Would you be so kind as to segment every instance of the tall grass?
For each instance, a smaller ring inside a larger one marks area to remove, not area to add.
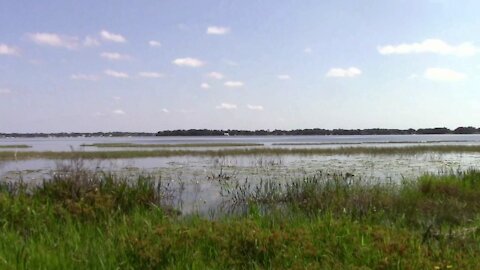
[[[349,173],[328,173],[320,172],[315,175],[282,183],[271,180],[260,181],[256,186],[247,181],[236,181],[232,184],[223,186],[222,193],[231,209],[249,209],[250,205],[254,204],[269,211],[273,209],[281,209],[285,211],[301,212],[311,216],[328,213],[337,216],[345,216],[355,220],[372,219],[395,223],[400,222],[407,226],[418,228],[426,226],[434,226],[438,228],[445,226],[453,227],[466,224],[478,217],[480,210],[480,172],[475,170],[441,175],[426,174],[413,181],[372,183],[361,179]]]
[[[416,181],[377,184],[365,182],[350,174],[321,173],[315,177],[293,180],[283,184],[265,180],[259,185],[252,185],[247,182],[223,182],[225,199],[235,206],[245,207],[244,214],[223,216],[213,221],[196,216],[180,217],[162,202],[168,193],[162,180],[140,175],[131,182],[109,173],[84,171],[80,162],[76,161],[62,169],[50,179],[37,186],[30,186],[20,183],[3,183],[0,187],[0,269],[269,269],[454,269],[477,269],[480,252],[480,172],[474,170],[456,174],[422,176]]]

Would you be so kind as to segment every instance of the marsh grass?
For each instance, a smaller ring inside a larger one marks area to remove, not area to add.
[[[58,169],[53,178],[36,186],[30,186],[20,182],[0,184],[0,269],[280,269],[290,268],[303,269],[477,269],[480,252],[480,172],[474,170],[442,175],[425,175],[414,181],[376,184],[367,182],[349,173],[333,173],[321,172],[316,176],[280,183],[268,180],[255,185],[245,181],[224,181],[227,200],[246,209],[241,215],[225,215],[215,220],[210,220],[197,216],[180,217],[162,202],[167,193],[163,181],[144,174],[128,181],[119,176],[98,171],[91,172],[84,169],[79,158]]]
[[[109,148],[192,148],[199,147],[203,148],[212,147],[240,147],[259,146],[263,146],[263,144],[251,143],[198,143],[192,144],[194,143],[184,144],[144,144],[122,143],[98,143],[94,144],[83,144],[80,146],[86,147]]]
[[[232,149],[210,150],[144,150],[140,151],[136,150],[128,151],[81,151],[59,152],[24,151],[20,152],[4,151],[0,151],[0,160],[27,159],[69,159],[77,157],[84,159],[109,159],[132,158],[165,157],[188,156],[214,157],[237,156],[269,156],[292,155],[301,156],[326,155],[410,155],[430,153],[435,154],[462,153],[480,153],[480,145],[416,145],[418,146],[395,147],[349,147],[327,148],[257,148]]]
[[[480,212],[480,172],[474,170],[438,175],[427,174],[414,181],[405,180],[400,183],[391,182],[375,183],[364,180],[349,173],[331,173],[319,171],[316,175],[293,180],[282,183],[274,180],[261,180],[259,184],[253,184],[247,180],[243,181],[237,180],[232,184],[223,186],[221,191],[231,208],[239,207],[247,210],[251,204],[255,204],[265,209],[287,209],[304,212],[309,215],[315,215],[329,213],[338,216],[347,216],[355,220],[368,219],[377,219],[394,223],[403,221],[407,226],[421,227],[427,225],[439,228],[446,225],[455,226],[468,223],[476,218]]]
[[[4,149],[17,148],[23,148],[21,149],[27,148],[31,148],[31,146],[29,145],[19,144],[16,144],[12,145],[0,145],[0,149]]]
[[[381,144],[427,144],[450,143],[466,143],[469,141],[465,140],[439,140],[437,141],[389,141],[367,142],[316,142],[294,143],[274,143],[271,145],[280,146],[305,146],[326,145],[358,145]]]

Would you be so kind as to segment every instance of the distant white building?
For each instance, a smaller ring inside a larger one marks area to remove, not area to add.
[[[224,136],[230,136],[228,132],[226,132],[225,131]]]

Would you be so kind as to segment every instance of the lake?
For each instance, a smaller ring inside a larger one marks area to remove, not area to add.
[[[122,143],[145,144],[187,144],[210,143],[254,143],[263,144],[266,146],[279,146],[275,144],[317,144],[329,146],[333,145],[370,144],[402,143],[407,144],[430,143],[455,144],[480,144],[480,134],[472,135],[450,135],[377,135],[355,136],[225,136],[203,137],[85,137],[63,138],[0,138],[0,145],[12,145],[25,144],[33,147],[26,151],[69,151],[73,148],[76,150],[88,151],[99,150],[91,147],[82,147],[83,144],[106,143]],[[18,151],[25,151],[24,149],[18,149]]]

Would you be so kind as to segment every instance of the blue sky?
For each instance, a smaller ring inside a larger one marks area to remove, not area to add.
[[[480,126],[480,61],[480,1],[426,0],[275,1],[271,0],[231,1],[88,0],[82,1],[50,0],[38,1],[16,0],[0,0],[0,132],[113,131],[155,131],[168,129],[208,128],[229,129],[362,128],[382,127],[386,128]]]

